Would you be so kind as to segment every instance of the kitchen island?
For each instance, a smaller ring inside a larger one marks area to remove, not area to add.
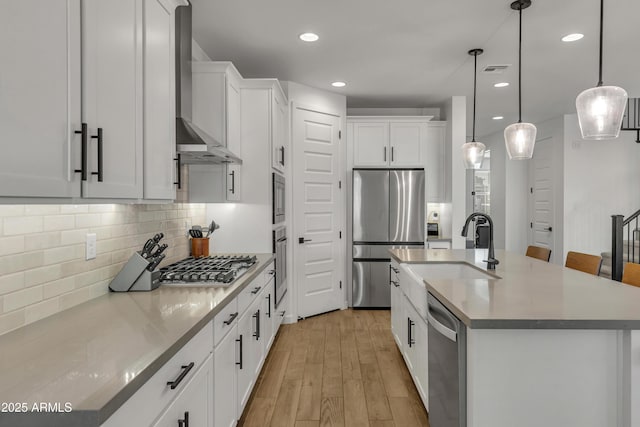
[[[155,418],[162,409],[159,401],[137,400],[133,416],[126,413],[116,420],[109,418],[152,379],[181,349],[189,359],[201,350],[203,360],[213,352],[214,333],[220,334],[212,320],[224,314],[227,307],[238,298],[249,304],[250,297],[256,299],[269,290],[268,267],[273,265],[273,254],[258,254],[256,263],[229,287],[185,286],[162,286],[149,292],[110,293],[4,335],[0,336],[0,410],[0,426],[23,427],[96,427],[108,420],[110,427],[129,425],[150,425],[149,421],[137,421],[134,417],[146,412]],[[169,400],[171,391],[165,382],[174,380],[181,371],[179,366],[158,380],[160,386],[157,395]],[[181,392],[193,371],[174,393]],[[201,340],[198,344],[189,346],[197,338]],[[269,296],[270,312],[274,302]]]
[[[405,295],[421,316],[426,316],[426,301],[422,301],[427,291],[465,325],[465,332],[458,336],[466,341],[466,425],[470,427],[497,427],[554,425],[561,426],[639,426],[640,420],[640,289],[517,254],[501,251],[495,252],[500,264],[492,271],[486,271],[487,250],[433,250],[410,249],[390,251],[394,262],[400,265],[405,278]],[[423,294],[416,293],[416,281],[408,279],[412,267],[422,275]],[[430,267],[435,274],[429,278]]]

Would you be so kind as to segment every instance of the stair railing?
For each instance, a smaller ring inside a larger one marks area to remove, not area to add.
[[[626,251],[626,258],[627,262],[640,262],[640,250],[636,250],[636,245],[640,243],[640,230],[638,227],[639,224],[640,210],[625,219],[623,215],[612,215],[612,257],[611,276],[612,280],[621,281],[622,277],[625,254],[624,243],[626,234],[626,240],[627,244]]]

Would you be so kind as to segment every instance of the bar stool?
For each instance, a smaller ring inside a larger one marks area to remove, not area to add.
[[[587,273],[595,275],[599,275],[600,270],[602,262],[602,257],[594,255],[586,254],[577,252],[569,251],[566,258],[565,267],[581,271]]]
[[[526,256],[538,259],[549,262],[551,254],[551,250],[550,249],[537,246],[528,246],[526,253]]]
[[[622,282],[629,285],[640,287],[640,264],[634,263],[626,263],[623,271]]]

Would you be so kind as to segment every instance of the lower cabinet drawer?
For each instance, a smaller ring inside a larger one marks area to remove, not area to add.
[[[227,333],[232,330],[237,321],[239,314],[237,298],[235,298],[217,314],[215,316],[213,320],[213,327],[214,345],[217,346]]]
[[[153,427],[177,427],[181,425],[188,427],[213,427],[213,355],[209,355],[203,364],[190,381],[185,386],[178,396],[158,419],[153,425]]]
[[[167,406],[173,400],[179,395],[213,350],[213,327],[211,321],[203,328],[167,362],[128,400],[101,426],[106,427],[139,426],[149,426]]]
[[[249,306],[255,299],[264,287],[264,278],[262,274],[258,274],[258,276],[253,279],[251,283],[241,291],[237,298],[238,304],[238,310],[240,317],[244,313]]]

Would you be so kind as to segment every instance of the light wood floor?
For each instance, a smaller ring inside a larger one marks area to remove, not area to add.
[[[342,310],[307,319],[291,325],[282,325],[239,424],[240,427],[290,426],[297,427],[332,426],[357,427],[398,427],[429,426],[426,412],[390,331],[390,312],[385,310]]]

